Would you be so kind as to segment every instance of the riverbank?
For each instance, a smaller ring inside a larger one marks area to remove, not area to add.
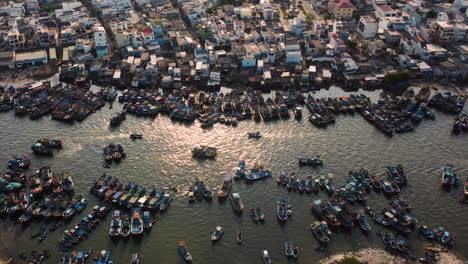
[[[50,78],[51,77],[59,72],[59,66],[50,64],[52,65],[46,65],[35,68],[15,69],[5,71],[4,70],[0,76],[0,82],[2,83],[15,85],[23,83],[27,83],[36,81]]]
[[[319,264],[337,264],[346,258],[355,258],[359,261],[363,263],[374,264],[397,264],[410,263],[409,261],[401,257],[395,256],[386,251],[382,249],[370,248],[365,248],[367,249],[362,249],[356,252],[349,252],[337,254],[325,259],[319,261]],[[465,262],[457,257],[452,252],[448,251],[449,252],[439,252],[438,260],[434,264],[464,264]]]

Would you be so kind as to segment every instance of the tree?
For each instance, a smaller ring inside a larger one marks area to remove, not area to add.
[[[437,13],[437,12],[431,9],[432,10],[430,10],[427,12],[425,17],[428,18],[436,18],[438,14]]]
[[[405,81],[409,80],[412,76],[411,72],[407,71],[402,71],[404,72],[391,72],[386,74],[384,78],[384,82],[387,83],[393,83],[401,81]]]

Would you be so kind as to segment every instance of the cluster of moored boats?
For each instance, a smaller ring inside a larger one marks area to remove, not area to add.
[[[466,101],[466,97],[463,95],[452,94],[451,92],[446,92],[442,93],[436,93],[428,102],[429,107],[433,107],[438,110],[457,114],[461,112],[462,111]]]
[[[43,250],[39,251],[33,250],[32,249],[28,264],[29,263],[34,264],[41,264],[45,263],[45,260],[51,256],[49,255],[51,255],[49,250]],[[27,254],[23,252],[23,253],[18,254],[18,257],[25,260],[27,259]]]
[[[109,201],[118,206],[125,207],[129,209],[135,208],[139,208],[156,211],[157,210],[163,211],[167,209],[172,200],[172,195],[166,190],[162,189],[158,190],[154,185],[147,192],[146,187],[130,182],[125,185],[117,178],[104,174],[95,180],[90,190],[94,194],[105,201]]]
[[[62,148],[62,141],[60,140],[48,138],[38,139],[31,147],[31,149],[35,154],[42,155],[52,155],[54,149],[58,149]]]
[[[9,167],[12,169],[7,171],[0,180],[0,214],[7,213],[8,215],[18,217],[18,221],[22,223],[29,222],[33,217],[52,218],[58,219],[61,218],[69,218],[75,214],[77,210],[82,210],[87,203],[86,199],[79,195],[72,197],[74,186],[72,178],[68,173],[52,173],[52,169],[44,167],[39,169],[34,173],[27,176],[24,170],[17,167]]]
[[[36,119],[50,113],[53,119],[70,122],[76,120],[80,122],[106,104],[101,93],[94,93],[89,90],[89,86],[85,87],[77,85],[64,85],[61,83],[51,87],[50,82],[43,82],[41,83],[24,85],[17,87],[11,87],[0,89],[0,93],[2,99],[0,103],[0,110],[7,111],[13,109],[16,115],[27,115],[32,119]]]
[[[120,144],[115,144],[111,143],[109,144],[104,146],[103,149],[104,160],[108,163],[110,163],[113,161],[120,161],[121,159],[126,157],[126,153],[122,145]]]
[[[62,238],[59,239],[59,243],[63,250],[67,250],[74,246],[87,237],[90,232],[100,223],[101,219],[105,217],[109,212],[112,208],[112,203],[104,202],[99,205],[95,205],[90,213],[79,220],[79,222],[74,225],[73,228],[64,230]]]
[[[306,192],[307,194],[312,192],[317,193],[321,190],[327,191],[327,194],[332,195],[335,190],[335,186],[332,179],[333,175],[330,173],[323,174],[319,176],[312,177],[312,176],[297,178],[294,173],[281,172],[279,176],[276,180],[277,184],[287,188],[289,190],[297,191],[300,193]]]
[[[323,127],[335,122],[335,115],[341,113],[349,113],[354,114],[355,111],[358,111],[370,103],[370,99],[364,95],[350,95],[350,97],[328,98],[316,98],[309,94],[306,101],[306,106],[311,114],[309,121],[316,126]]]
[[[136,207],[131,209],[131,215],[125,214],[123,210],[113,210],[109,231],[109,235],[114,238],[120,237],[124,238],[128,238],[130,235],[137,236],[141,235],[144,231],[149,231],[152,227],[153,223],[157,221],[157,216],[153,216],[149,211],[142,211],[141,208]]]

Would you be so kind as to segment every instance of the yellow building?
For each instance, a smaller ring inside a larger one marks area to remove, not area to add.
[[[333,14],[335,18],[351,18],[355,9],[355,7],[347,0],[330,0],[328,4],[329,9],[332,14]]]

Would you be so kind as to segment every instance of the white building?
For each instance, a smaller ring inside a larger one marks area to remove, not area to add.
[[[377,34],[378,26],[377,22],[371,17],[369,16],[361,16],[358,24],[357,31],[362,37],[364,39],[368,39],[373,38]]]
[[[396,17],[397,15],[396,11],[392,8],[386,4],[382,5],[378,5],[375,9],[376,16],[380,18],[381,17]]]
[[[286,59],[285,62],[288,63],[300,64],[302,60],[302,55],[300,51],[288,51],[286,55]]]
[[[95,26],[93,27],[95,46],[97,48],[101,48],[106,47],[106,49],[108,45],[107,40],[106,33],[103,26]]]

